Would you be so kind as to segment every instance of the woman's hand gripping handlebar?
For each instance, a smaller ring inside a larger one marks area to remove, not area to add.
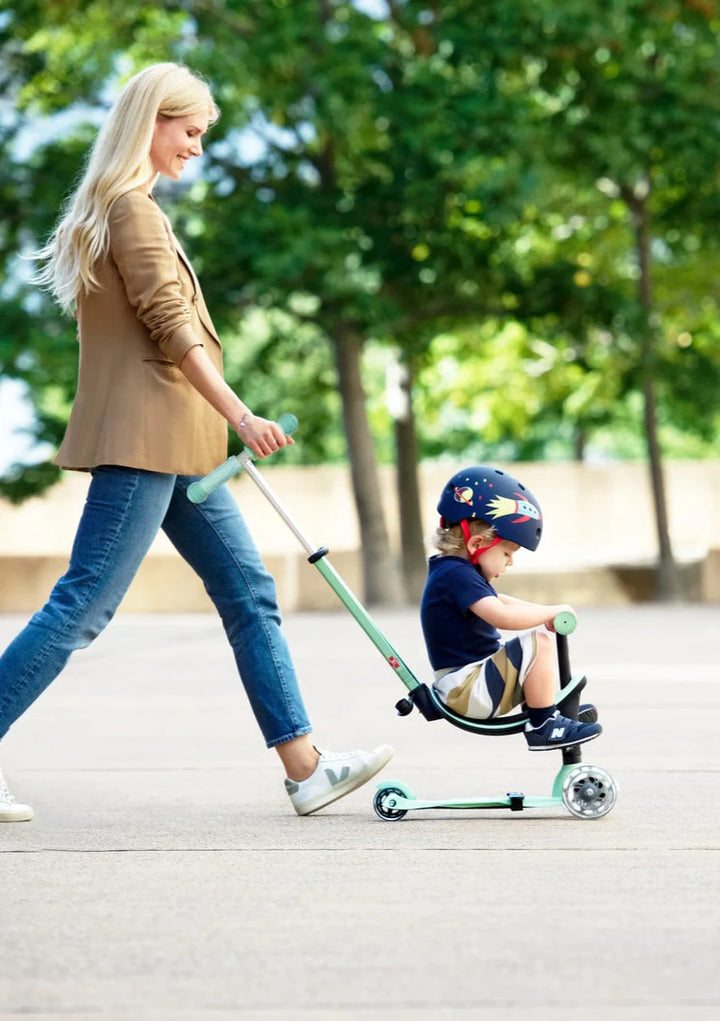
[[[242,471],[246,463],[252,460],[254,454],[246,446],[241,453],[230,457],[222,464],[198,481],[191,484],[188,489],[187,494],[192,503],[202,503],[216,489]],[[298,423],[296,416],[291,413],[282,413],[276,421],[285,435],[290,435],[296,430]]]

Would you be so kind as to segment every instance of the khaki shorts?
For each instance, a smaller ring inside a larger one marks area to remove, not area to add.
[[[464,665],[460,668],[437,672],[433,687],[444,704],[459,715],[475,719],[485,719],[507,713],[523,701],[523,685],[527,674],[534,662],[537,654],[536,628],[507,640],[494,655],[484,660]],[[499,693],[500,703],[494,708]]]

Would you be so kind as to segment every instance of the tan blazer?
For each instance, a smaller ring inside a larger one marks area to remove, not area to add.
[[[80,354],[78,386],[66,433],[54,463],[65,469],[88,469],[104,464],[121,465],[167,473],[205,474],[227,457],[227,427],[225,421],[189,383],[178,366],[188,349],[201,343],[217,368],[222,373],[222,349],[194,273],[173,233],[169,223],[153,199],[138,189],[116,200],[109,211],[109,255],[95,267],[99,288],[80,296],[77,307]]]

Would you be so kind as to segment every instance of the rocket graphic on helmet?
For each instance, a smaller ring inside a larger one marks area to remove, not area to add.
[[[490,523],[501,538],[513,542],[531,551],[537,550],[542,534],[542,513],[535,497],[527,488],[515,478],[502,470],[489,466],[471,466],[455,473],[444,487],[437,508],[441,518],[441,527],[448,527],[464,520],[479,518]]]

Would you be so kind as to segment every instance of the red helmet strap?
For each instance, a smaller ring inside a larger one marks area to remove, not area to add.
[[[469,545],[473,537],[467,520],[464,519],[459,522],[465,539],[469,559],[473,566],[477,564],[480,557],[502,541],[502,537],[498,536],[485,546],[481,546],[473,552],[470,552]]]

